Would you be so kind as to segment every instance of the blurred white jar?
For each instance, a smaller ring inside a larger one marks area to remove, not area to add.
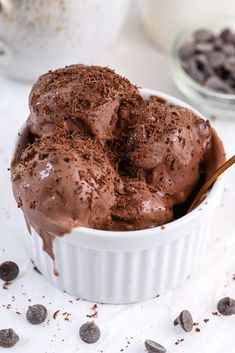
[[[235,5],[234,0],[214,1],[216,0],[139,0],[140,10],[142,16],[144,28],[148,34],[156,44],[166,51],[170,51],[171,47],[176,36],[182,31],[192,25],[199,23],[207,23],[214,20],[219,17],[224,16],[235,16]]]
[[[10,75],[19,79],[28,80],[34,80],[41,74],[52,69],[75,63],[80,63],[95,64],[98,57],[113,44],[123,23],[128,7],[128,0],[26,0],[0,0],[0,68]]]

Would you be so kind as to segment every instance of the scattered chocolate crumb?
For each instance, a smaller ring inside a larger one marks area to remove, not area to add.
[[[67,321],[69,321],[71,314],[72,313],[64,312],[62,315],[64,316],[64,320]]]
[[[201,331],[199,327],[196,327],[195,330],[195,332],[200,332]]]
[[[194,321],[193,326],[198,326],[199,324],[199,322],[195,322]]]
[[[175,343],[175,345],[177,345],[184,341],[183,337],[182,339],[178,339]]]
[[[55,319],[56,319],[58,314],[60,311],[61,310],[58,310],[54,312],[53,317]]]
[[[94,311],[92,312],[94,313],[85,315],[89,318],[94,318],[92,319],[97,318],[98,314],[97,308],[98,310],[97,304],[95,304],[91,307],[91,311]]]
[[[209,322],[209,319],[204,319],[205,324],[206,323]]]
[[[217,316],[220,314],[216,311],[211,313],[213,314],[211,315]]]
[[[2,286],[2,287],[4,290],[8,290],[9,286],[13,283],[9,282],[4,282]]]

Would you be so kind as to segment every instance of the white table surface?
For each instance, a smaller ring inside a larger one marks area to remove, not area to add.
[[[55,352],[66,353],[85,352],[114,353],[118,352],[139,353],[144,352],[144,340],[148,338],[155,340],[167,347],[167,352],[196,353],[235,353],[235,317],[219,317],[211,314],[216,310],[217,300],[226,295],[235,297],[235,282],[232,277],[235,272],[235,167],[227,172],[226,187],[221,204],[217,209],[214,218],[206,253],[199,269],[182,285],[171,292],[146,302],[123,306],[98,305],[98,317],[96,321],[102,332],[102,337],[97,344],[89,346],[81,342],[78,336],[79,326],[88,320],[87,316],[93,304],[82,300],[77,301],[72,297],[59,291],[46,282],[43,277],[34,271],[20,240],[22,235],[26,231],[21,212],[16,208],[11,192],[8,168],[8,159],[15,133],[28,115],[27,99],[30,89],[30,85],[14,82],[0,76],[0,117],[1,121],[0,136],[0,212],[1,231],[0,236],[0,262],[9,259],[17,262],[20,267],[20,276],[6,290],[1,287],[4,282],[0,282],[0,329],[11,327],[20,335],[20,342],[10,351],[20,353],[51,353]],[[109,55],[98,63],[108,65],[139,85],[163,91],[181,97],[170,80],[169,61],[168,57],[161,54],[153,47],[144,34],[136,16],[132,16],[126,25],[118,42]],[[46,305],[49,311],[49,320],[46,324],[36,327],[27,323],[25,317],[27,306],[34,303],[41,303]],[[229,157],[235,152],[235,117],[234,122],[218,121],[213,122],[224,142]],[[187,308],[192,312],[195,322],[199,322],[200,332],[185,333],[178,327],[174,327],[172,323],[180,311]],[[72,313],[69,322],[63,319],[63,312]],[[55,321],[52,316],[56,310],[61,310]],[[185,340],[178,345],[174,344],[180,338]],[[210,319],[208,323],[203,322],[206,318]],[[22,315],[16,314],[18,310]],[[10,303],[10,308],[5,308]]]

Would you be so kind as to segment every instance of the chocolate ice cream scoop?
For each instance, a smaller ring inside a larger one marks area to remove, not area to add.
[[[29,128],[32,133],[39,136],[52,131],[56,127],[60,127],[67,131],[75,131],[79,129],[86,132],[87,131],[98,138],[100,141],[108,139],[112,135],[112,131],[117,121],[118,116],[117,112],[122,99],[135,93],[138,93],[137,88],[126,79],[120,76],[110,69],[96,66],[74,65],[62,69],[59,69],[41,76],[33,87],[29,98],[30,115],[28,121]]]
[[[73,227],[81,226],[102,229],[103,223],[109,219],[112,206],[115,202],[114,191],[114,181],[115,173],[101,147],[89,137],[77,133],[71,134],[61,131],[55,131],[53,134],[38,138],[26,148],[19,159],[12,164],[12,174],[13,190],[16,201],[23,211],[28,225],[34,227],[43,240],[45,249],[53,257],[51,242],[54,236],[58,236],[70,232]]]
[[[126,158],[129,163],[138,173],[142,173],[147,183],[157,189],[160,194],[169,199],[171,205],[182,203],[187,199],[199,181],[201,174],[201,164],[204,160],[206,151],[211,149],[211,130],[209,122],[205,121],[188,109],[180,107],[172,106],[158,102],[153,98],[148,101],[146,101],[140,106],[135,107],[128,112],[132,118],[126,132],[127,136],[126,145]]]

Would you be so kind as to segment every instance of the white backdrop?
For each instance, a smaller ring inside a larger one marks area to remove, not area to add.
[[[20,240],[25,228],[21,213],[16,207],[11,194],[8,168],[8,157],[17,128],[24,122],[28,115],[27,98],[30,90],[30,86],[8,80],[0,76],[0,117],[1,121],[0,136],[0,220],[1,224],[0,241],[0,262],[8,259],[16,261],[20,267],[20,275],[6,291],[0,282],[0,328],[13,327],[20,337],[20,342],[10,351],[18,353],[51,353],[55,352],[66,353],[84,352],[115,353],[122,349],[129,353],[144,353],[143,341],[147,338],[155,340],[167,347],[167,352],[196,353],[220,352],[234,353],[235,317],[220,317],[212,315],[216,308],[216,303],[222,296],[229,295],[235,298],[235,282],[232,277],[235,272],[235,184],[235,168],[227,172],[226,187],[221,205],[217,208],[210,234],[210,239],[205,256],[198,271],[181,286],[167,294],[146,302],[125,306],[98,305],[98,315],[97,322],[102,332],[101,340],[95,345],[88,346],[81,342],[78,336],[78,330],[81,324],[88,320],[87,316],[93,303],[77,301],[72,297],[55,289],[34,271]],[[170,81],[169,59],[161,54],[148,42],[134,14],[128,21],[120,39],[109,55],[101,60],[100,64],[107,64],[139,85],[163,91],[181,97]],[[41,303],[46,305],[49,311],[49,322],[37,327],[29,325],[24,316],[29,303]],[[218,121],[213,122],[224,142],[229,157],[235,152],[235,118],[233,122]],[[192,312],[195,322],[199,322],[200,332],[185,333],[178,327],[173,327],[173,321],[180,311],[187,308]],[[62,314],[66,312],[71,313],[70,321],[65,321]],[[52,316],[56,310],[61,310],[55,321]],[[180,338],[185,340],[178,345],[174,344]],[[210,319],[206,324],[203,319]],[[10,303],[10,309],[5,308]],[[16,314],[18,310],[22,315]]]

